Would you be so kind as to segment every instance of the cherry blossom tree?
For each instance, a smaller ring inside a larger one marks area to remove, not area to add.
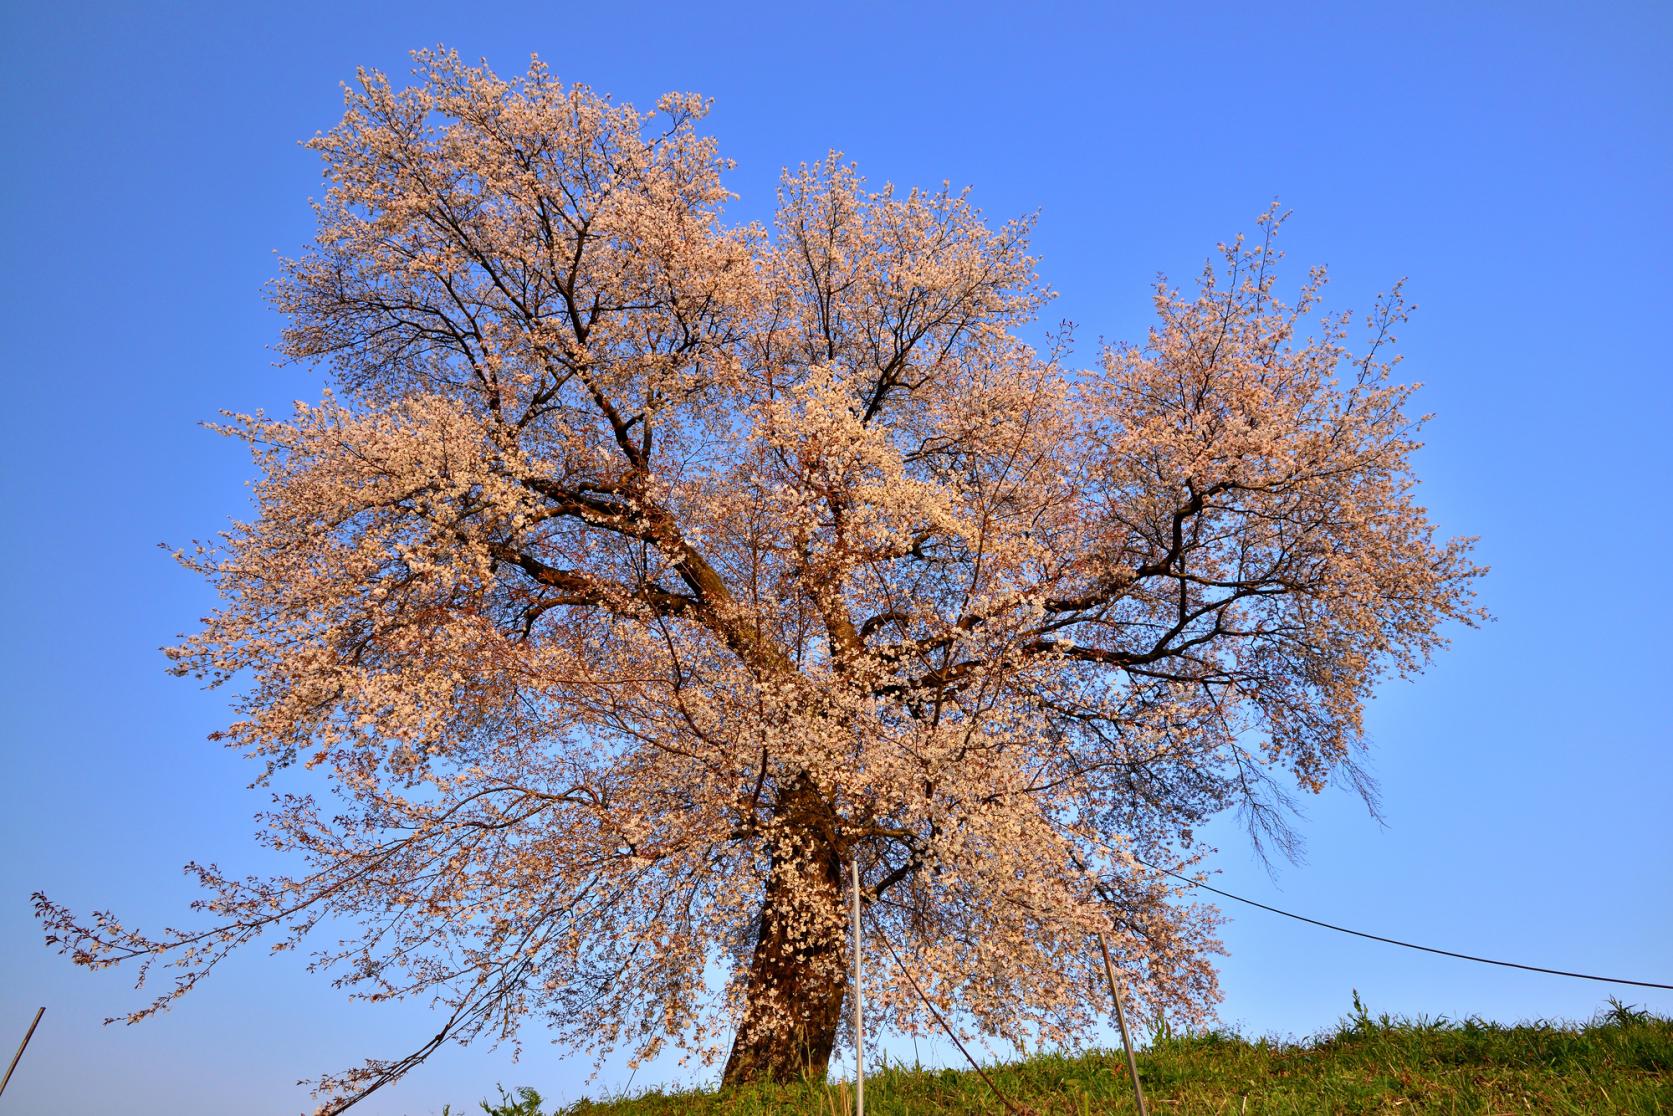
[[[250,445],[258,472],[254,518],[179,557],[214,583],[222,605],[171,653],[176,673],[233,686],[238,717],[219,737],[263,766],[263,841],[299,864],[289,876],[238,878],[201,864],[203,926],[149,934],[36,897],[50,941],[84,965],[172,965],[175,982],[131,1019],[162,1009],[247,942],[302,946],[359,997],[431,997],[445,1022],[414,1051],[322,1078],[323,1111],[340,1111],[451,1041],[513,1040],[532,1016],[571,1046],[649,1058],[671,1041],[742,1082],[822,1073],[843,1031],[847,865],[862,881],[867,1011],[881,1027],[918,1031],[931,1005],[974,1035],[1064,1043],[1089,1030],[1101,1002],[1092,936],[1106,933],[1143,1011],[1199,1018],[1215,1001],[1213,911],[1186,903],[1165,870],[1191,871],[1199,824],[1228,808],[1277,827],[1281,780],[1311,791],[1353,768],[1365,701],[1379,677],[1419,671],[1452,621],[1474,621],[1468,540],[1440,541],[1413,496],[1411,390],[1391,380],[1399,289],[1370,313],[1368,338],[1350,349],[1351,319],[1320,312],[1321,270],[1282,300],[1269,212],[1257,243],[1226,244],[1189,293],[1160,284],[1146,341],[1105,348],[1088,369],[1018,338],[1046,301],[1023,221],[990,225],[961,192],[874,190],[835,155],[784,175],[771,228],[723,220],[725,160],[698,128],[706,102],[671,93],[649,114],[556,80],[540,62],[512,80],[439,51],[420,53],[410,89],[362,72],[339,125],[310,142],[327,167],[316,242],[274,285],[288,356],[329,365],[333,389],[288,417],[232,416],[217,429]]]

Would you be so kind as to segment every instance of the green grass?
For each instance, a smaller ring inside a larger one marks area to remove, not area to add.
[[[1155,1116],[1350,1113],[1566,1114],[1673,1113],[1673,1020],[1615,1005],[1584,1026],[1538,1023],[1509,1026],[1473,1020],[1371,1018],[1356,999],[1356,1011],[1333,1031],[1301,1044],[1244,1038],[1234,1034],[1158,1035],[1137,1057],[1149,1107]],[[1135,1112],[1124,1060],[1118,1050],[1071,1056],[1042,1055],[988,1070],[993,1083],[1019,1106],[1043,1116]],[[813,1082],[800,1085],[715,1091],[654,1092],[602,1101],[582,1101],[559,1111],[566,1116],[837,1116],[853,1112],[851,1084]],[[869,1116],[959,1116],[1005,1112],[1006,1108],[974,1072],[889,1066],[866,1077],[866,1105]],[[483,1105],[484,1111],[531,1116],[543,1111],[531,1090],[520,1109]]]

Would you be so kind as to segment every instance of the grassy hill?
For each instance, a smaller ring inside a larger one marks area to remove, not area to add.
[[[1362,1008],[1331,1032],[1302,1043],[1250,1040],[1230,1033],[1157,1037],[1137,1058],[1150,1110],[1159,1116],[1373,1113],[1544,1114],[1673,1113],[1673,1021],[1616,1004],[1585,1026],[1538,1023],[1508,1026],[1473,1020],[1371,1018]],[[1048,1116],[1135,1112],[1124,1060],[1118,1050],[1071,1056],[1040,1056],[988,1070],[992,1083],[1022,1110]],[[604,1101],[583,1101],[560,1111],[571,1116],[837,1116],[853,1111],[851,1085],[839,1082],[725,1091],[654,1092]],[[866,1077],[866,1108],[872,1116],[961,1116],[1008,1111],[975,1072],[890,1066]],[[535,1116],[546,1111],[532,1090],[523,1090],[521,1100],[482,1107],[495,1116]]]

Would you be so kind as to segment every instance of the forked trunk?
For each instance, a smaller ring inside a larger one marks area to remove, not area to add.
[[[842,901],[842,862],[825,824],[823,803],[809,782],[800,781],[786,790],[774,817],[780,835],[772,852],[759,929],[747,979],[745,1013],[723,1074],[723,1086],[761,1081],[790,1082],[825,1075],[839,1027],[846,988],[845,913]]]

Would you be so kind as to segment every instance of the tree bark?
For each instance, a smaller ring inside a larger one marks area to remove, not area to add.
[[[795,779],[781,796],[774,817],[775,836],[757,937],[747,978],[745,1012],[721,1081],[726,1086],[762,1081],[789,1082],[825,1076],[841,1019],[847,984],[841,855],[831,827],[829,809],[809,779]]]

